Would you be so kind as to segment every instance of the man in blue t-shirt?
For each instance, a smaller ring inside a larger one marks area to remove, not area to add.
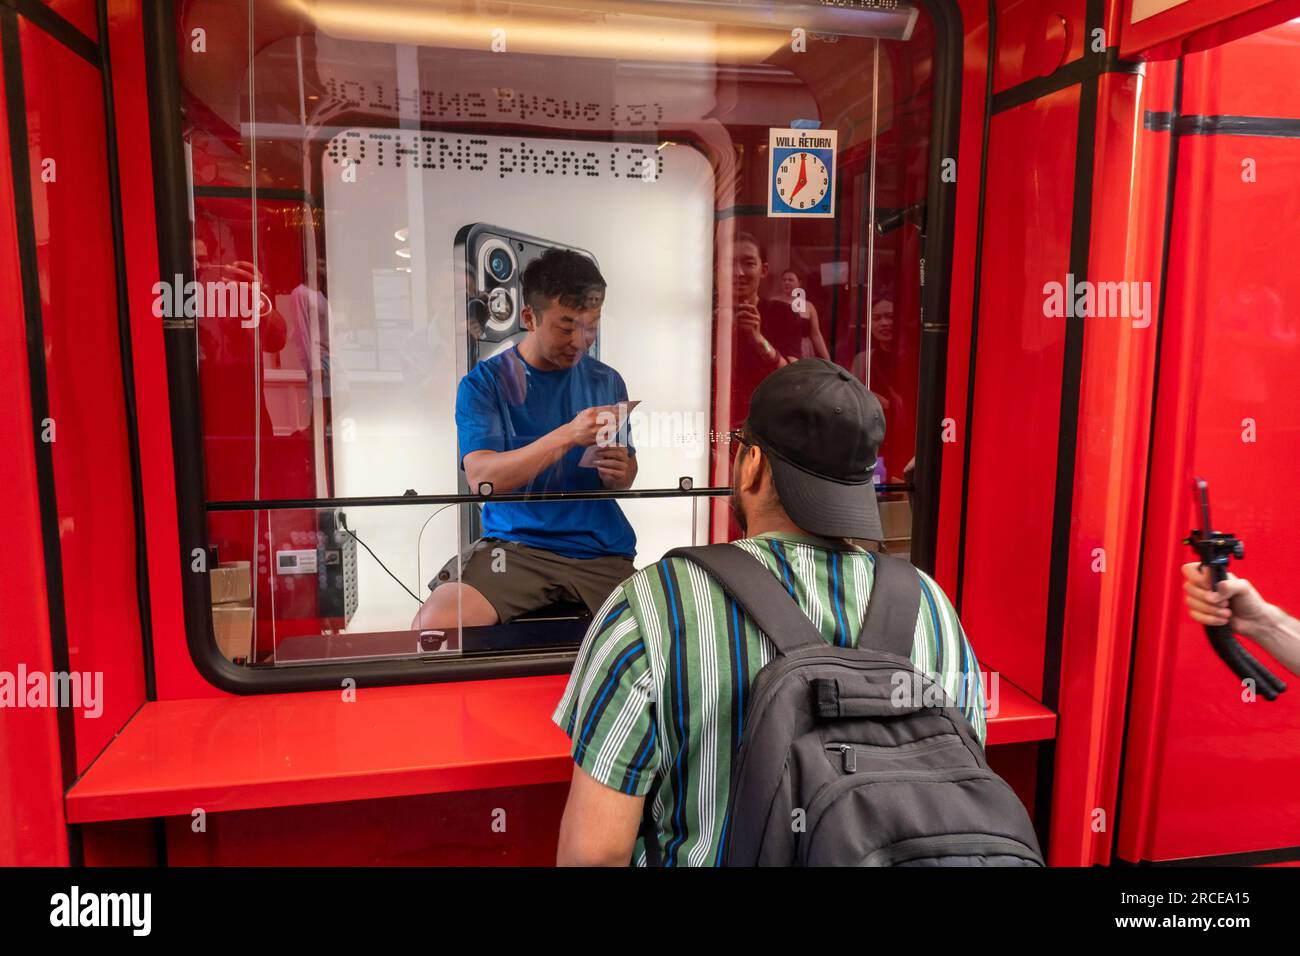
[[[456,416],[461,464],[471,490],[490,482],[494,494],[629,488],[637,475],[635,449],[616,440],[621,426],[618,403],[627,401],[626,387],[618,372],[586,354],[596,337],[606,285],[594,262],[575,251],[553,248],[528,265],[522,276],[522,323],[529,333],[512,348],[476,364],[458,385]],[[483,536],[462,557],[452,559],[429,585],[432,590],[412,624],[415,629],[496,624],[562,600],[581,601],[594,613],[613,589],[634,572],[635,534],[615,500],[587,499],[575,501],[487,502],[482,509]]]

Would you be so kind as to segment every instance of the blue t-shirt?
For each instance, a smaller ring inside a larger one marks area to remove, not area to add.
[[[573,368],[545,372],[531,367],[514,347],[476,364],[459,385],[456,403],[456,420],[461,461],[476,450],[509,451],[519,449],[572,420],[581,410],[628,400],[623,378],[612,368],[585,354]],[[615,500],[582,500],[570,502],[485,502],[482,518],[484,536],[514,541],[570,557],[583,559],[616,555],[634,557],[636,548],[635,534]],[[597,469],[578,466],[585,449],[577,446],[517,491],[542,492],[603,489]],[[629,454],[636,453],[629,443]]]

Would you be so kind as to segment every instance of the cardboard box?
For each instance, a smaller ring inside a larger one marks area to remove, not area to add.
[[[214,632],[217,645],[223,656],[232,661],[248,659],[251,655],[254,617],[254,609],[249,605],[222,604],[212,606]]]
[[[912,510],[910,501],[903,495],[897,498],[880,500],[878,504],[884,538],[883,543],[885,552],[910,560],[910,546],[912,527]]]
[[[209,573],[212,603],[215,605],[248,603],[251,599],[251,586],[250,563],[245,561],[230,563],[211,569]]]

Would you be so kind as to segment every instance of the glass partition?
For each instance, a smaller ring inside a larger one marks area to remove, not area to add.
[[[783,363],[818,357],[846,367],[880,397],[888,429],[877,470],[887,548],[906,553],[910,540],[933,62],[932,26],[921,10],[902,2],[740,4],[705,0],[531,0],[509,3],[311,0],[198,0],[185,6],[177,25],[196,286],[172,291],[195,322],[214,631],[223,657],[246,668],[287,668],[362,660],[445,659],[572,651],[610,589],[672,547],[738,537],[726,499],[731,477],[727,434],[743,422],[754,387]]]

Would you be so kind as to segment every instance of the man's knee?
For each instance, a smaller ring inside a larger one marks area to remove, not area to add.
[[[449,582],[434,589],[418,611],[412,625],[414,630],[456,628],[462,626],[482,626],[496,624],[499,620],[497,612],[482,594],[472,586],[456,582]]]

